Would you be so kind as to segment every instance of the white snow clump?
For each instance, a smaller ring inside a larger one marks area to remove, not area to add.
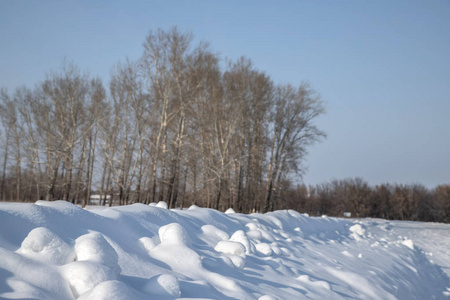
[[[75,260],[75,253],[72,247],[66,243],[58,236],[48,229],[44,227],[39,227],[32,230],[23,241],[18,251],[18,253],[33,259],[39,260],[46,263],[56,265],[63,265]]]
[[[185,230],[179,223],[172,223],[167,225],[160,227],[158,232],[161,243],[166,244],[181,244],[189,247],[191,243],[188,233]]]
[[[278,300],[278,299],[272,296],[268,295],[264,295],[260,297],[259,296],[258,300]]]
[[[167,209],[168,209],[168,205],[167,203],[163,201],[159,201],[155,206],[160,208]]]
[[[151,278],[146,282],[142,288],[142,292],[149,294],[163,296],[169,296],[178,298],[181,296],[180,285],[178,279],[174,275],[170,274],[161,274],[163,275],[158,275]]]
[[[228,234],[225,232],[212,225],[206,224],[208,225],[203,225],[201,228],[202,232],[209,237],[211,237],[220,240],[227,240],[230,238]]]
[[[102,265],[106,266],[112,269],[117,276],[121,273],[121,269],[118,263],[118,255],[114,249],[104,237],[101,233],[97,232],[91,232],[91,233],[83,235],[76,239],[75,243],[75,247],[76,255],[78,261],[88,261],[95,262]]]
[[[245,246],[245,250],[246,254],[250,254],[250,253],[254,252],[254,245],[250,243],[250,242],[247,236],[243,230],[238,230],[231,236],[230,241],[233,241],[238,242]]]
[[[113,270],[103,265],[93,262],[81,261],[77,261],[63,266],[63,272],[65,277],[68,281],[73,293],[74,297],[77,298],[82,294],[92,289],[102,282],[112,280],[116,280],[117,278]]]
[[[101,283],[91,290],[90,290],[79,297],[77,300],[93,300],[91,299],[100,300],[114,300],[133,299],[132,293],[126,284],[122,282],[115,280],[106,281]]]
[[[365,230],[360,224],[356,224],[352,226],[348,229],[353,233],[350,236],[354,238],[356,241],[361,240],[361,238],[365,236]]]
[[[260,253],[266,256],[271,256],[273,253],[272,249],[270,245],[266,243],[260,243],[256,245],[256,250]]]
[[[217,245],[216,245],[214,249],[218,252],[235,255],[245,256],[246,249],[244,245],[242,243],[233,241],[219,241]]]
[[[225,214],[231,214],[235,213],[234,209],[232,208],[228,208],[225,212]]]
[[[412,240],[408,239],[401,242],[401,243],[406,246],[412,250],[414,250],[414,244]]]

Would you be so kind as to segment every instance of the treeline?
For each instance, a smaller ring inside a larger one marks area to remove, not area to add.
[[[0,198],[5,201],[29,201],[62,199],[85,206],[93,193],[101,195],[101,204],[149,203],[164,200],[172,207],[197,204],[218,209],[232,207],[238,212],[266,211],[281,207],[280,196],[282,185],[289,181],[289,175],[302,173],[302,163],[308,146],[325,136],[314,124],[315,119],[324,112],[323,104],[317,94],[306,84],[295,85],[275,85],[268,75],[256,69],[249,60],[244,58],[231,62],[223,62],[205,43],[193,44],[192,36],[174,29],[167,31],[159,30],[149,33],[143,45],[143,53],[140,59],[115,66],[107,87],[101,80],[80,72],[74,64],[65,64],[61,71],[50,74],[32,89],[23,86],[11,94],[2,89],[0,100],[0,116],[2,124],[0,134]]]
[[[284,200],[278,204],[282,207],[287,207],[314,215],[326,215],[342,217],[344,212],[350,212],[352,217],[366,217],[401,220],[443,222],[450,223],[450,185],[440,185],[433,189],[428,189],[422,185],[416,184],[411,185],[391,184],[384,184],[372,186],[360,178],[337,180],[314,186],[298,185],[294,187],[287,181],[281,184],[283,191],[280,198]]]

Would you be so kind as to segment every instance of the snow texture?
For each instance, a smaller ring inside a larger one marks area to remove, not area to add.
[[[316,218],[290,210],[248,215],[235,213],[231,209],[225,213],[193,206],[186,210],[168,209],[166,203],[138,204],[120,207],[83,209],[63,201],[48,202],[39,201],[34,204],[0,203],[0,299],[106,299],[110,300],[129,299],[252,299],[256,300],[307,299],[450,299],[450,225],[430,223],[389,221],[377,219],[341,219],[324,216]]]
[[[161,274],[163,275],[158,275],[151,278],[147,281],[143,287],[142,291],[148,294],[154,295],[165,296],[180,297],[181,295],[180,287],[178,279],[174,275],[168,274]]]

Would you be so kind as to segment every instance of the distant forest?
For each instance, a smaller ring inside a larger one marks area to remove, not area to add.
[[[93,194],[100,195],[99,205],[120,205],[166,201],[170,207],[185,207],[193,204],[222,210],[231,207],[238,212],[265,212],[276,209],[291,208],[314,215],[327,214],[341,216],[344,211],[351,212],[354,217],[375,217],[448,222],[450,214],[450,186],[441,186],[431,191],[419,186],[384,185],[373,188],[360,179],[337,181],[311,187],[293,184],[293,180],[304,173],[303,163],[309,146],[326,136],[315,124],[316,118],[325,112],[324,105],[319,96],[308,84],[290,85],[275,84],[268,75],[256,68],[249,59],[241,58],[235,61],[224,61],[204,42],[194,45],[192,36],[174,28],[167,31],[162,30],[150,31],[143,44],[143,53],[140,59],[117,64],[112,70],[110,80],[105,87],[101,79],[82,72],[72,63],[64,63],[61,70],[49,74],[33,88],[21,87],[10,93],[2,88],[0,97],[0,196],[3,201],[65,200],[85,206]]]
[[[287,181],[281,184],[283,190],[280,197],[283,201],[280,207],[293,209],[313,215],[326,215],[343,217],[344,212],[349,212],[352,217],[360,218],[364,217],[381,218],[395,220],[425,221],[450,223],[450,185],[440,185],[433,189],[429,189],[422,185],[418,184],[405,185],[401,184],[384,184],[371,186],[361,178],[353,178],[355,179],[335,180],[314,186],[298,185],[294,187]]]

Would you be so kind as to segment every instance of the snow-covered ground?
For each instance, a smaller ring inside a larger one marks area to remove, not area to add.
[[[375,219],[354,220],[324,217],[312,218],[290,210],[261,214],[246,215],[229,212],[225,214],[214,210],[195,207],[185,210],[168,210],[162,202],[157,206],[148,206],[141,204],[119,207],[85,210],[64,201],[49,202],[39,201],[35,204],[0,203],[0,298],[27,299],[173,299],[184,298],[217,299],[450,299],[450,225],[413,222],[398,222]]]

